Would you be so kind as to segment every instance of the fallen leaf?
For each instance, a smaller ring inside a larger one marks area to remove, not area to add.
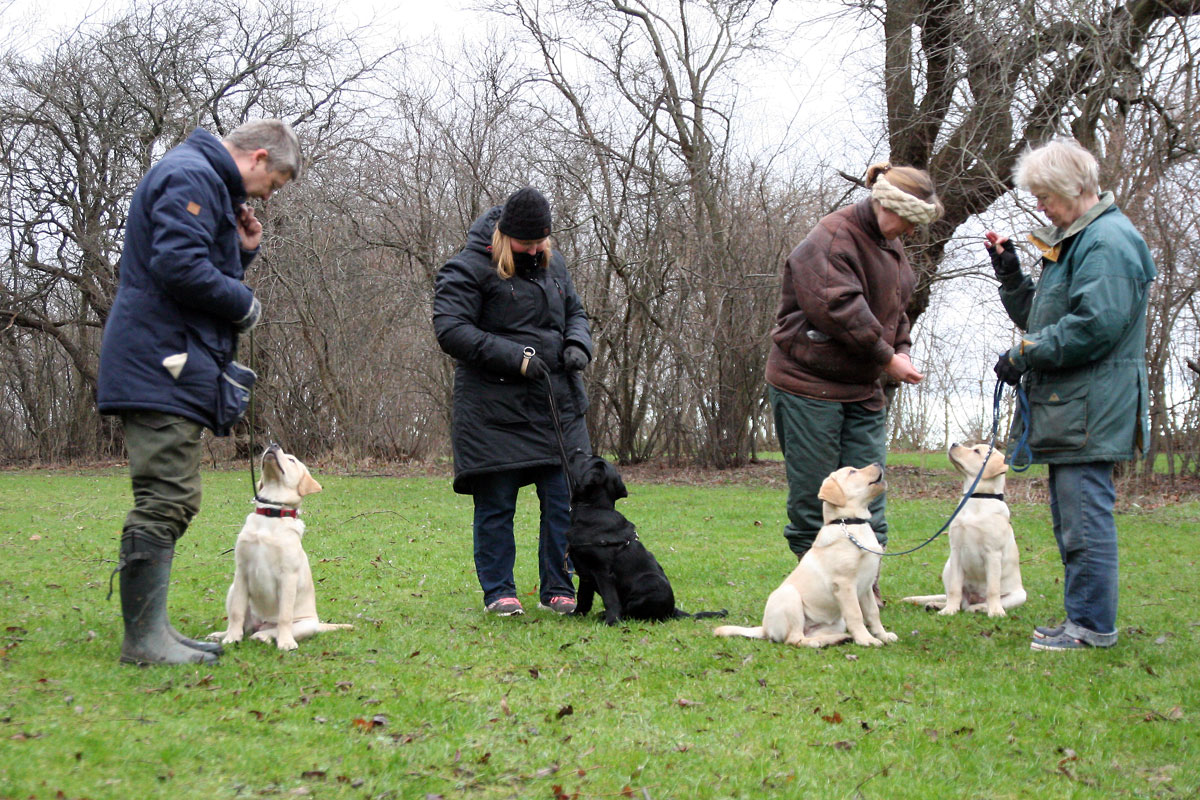
[[[832,715],[822,715],[822,719],[826,722],[831,724],[835,724],[843,722],[843,718],[840,713],[835,711]]]
[[[535,772],[534,777],[539,779],[547,777],[556,773],[561,768],[556,763],[540,769]]]
[[[556,718],[560,719],[573,714],[573,706],[569,704],[560,708],[557,713]]]
[[[848,751],[854,749],[854,742],[848,741],[837,741],[832,746],[837,750]]]
[[[512,712],[507,702],[506,697],[502,697],[500,701],[500,706],[503,713],[507,716],[511,716]]]
[[[691,701],[684,698],[677,698],[676,703],[681,707],[688,707],[697,706],[702,704],[696,701]]]
[[[326,772],[319,770],[310,770],[301,773],[301,778],[305,780],[324,780],[326,777]]]

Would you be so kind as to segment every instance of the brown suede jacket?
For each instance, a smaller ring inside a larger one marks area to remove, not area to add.
[[[914,291],[915,277],[899,239],[885,240],[878,226],[869,198],[824,217],[789,256],[783,268],[781,300],[766,369],[766,381],[779,390],[804,397],[843,402],[862,402],[870,409],[884,408],[882,372],[895,353],[907,353],[911,346],[907,304]]]

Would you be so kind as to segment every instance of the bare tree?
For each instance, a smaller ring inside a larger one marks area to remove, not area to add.
[[[310,151],[320,153],[322,143],[339,133],[351,83],[369,72],[375,64],[333,31],[320,13],[269,0],[249,6],[231,1],[155,0],[105,24],[79,27],[50,52],[30,59],[11,52],[0,61],[0,160],[4,168],[2,211],[7,232],[0,289],[0,326],[8,329],[3,344],[14,381],[3,392],[22,394],[21,375],[69,364],[74,389],[58,397],[59,381],[36,403],[27,400],[13,421],[30,432],[41,454],[68,455],[112,446],[111,432],[95,416],[91,396],[95,383],[99,335],[114,296],[126,209],[136,183],[154,161],[201,123],[221,135],[249,116],[283,115],[303,127]]]
[[[743,240],[733,240],[727,193],[733,168],[730,136],[736,106],[732,70],[736,62],[763,45],[772,4],[752,0],[713,0],[701,3],[658,4],[635,0],[561,0],[547,4],[514,0],[502,7],[532,35],[544,60],[544,78],[563,100],[577,147],[586,149],[592,172],[571,175],[579,191],[593,200],[591,224],[604,253],[609,304],[600,319],[620,322],[606,354],[608,400],[615,420],[618,452],[622,458],[637,459],[670,423],[671,441],[711,467],[736,465],[747,458],[753,438],[750,424],[760,397],[767,322],[759,303],[761,279],[748,279]],[[653,404],[651,386],[672,386],[672,394]],[[669,346],[669,361],[652,345],[658,341]]]
[[[1014,3],[991,0],[864,0],[855,7],[880,25],[885,47],[882,87],[886,103],[886,135],[893,160],[930,170],[948,211],[944,219],[931,226],[926,241],[912,249],[920,283],[909,310],[914,321],[925,309],[947,243],[959,225],[985,210],[1011,187],[1011,170],[1025,148],[1068,132],[1092,149],[1104,150],[1105,121],[1115,109],[1143,106],[1169,135],[1178,129],[1174,110],[1157,77],[1166,69],[1194,76],[1195,60],[1178,54],[1191,52],[1200,0],[1073,0],[1057,3]],[[1194,150],[1193,140],[1174,136],[1161,156],[1168,159]]]

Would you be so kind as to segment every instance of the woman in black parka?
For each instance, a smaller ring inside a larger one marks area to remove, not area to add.
[[[523,614],[512,573],[515,556],[513,521],[518,489],[535,483],[541,510],[539,547],[540,607],[566,614],[575,609],[574,590],[566,564],[566,530],[569,525],[569,496],[547,391],[551,385],[567,452],[591,452],[584,418],[587,400],[580,372],[591,360],[592,342],[589,323],[560,253],[552,249],[550,238],[552,219],[548,201],[538,190],[528,186],[510,195],[503,206],[492,207],[471,225],[464,248],[446,262],[436,277],[432,322],[440,347],[456,360],[452,416],[455,492],[474,496],[474,560],[486,611],[503,616]]]

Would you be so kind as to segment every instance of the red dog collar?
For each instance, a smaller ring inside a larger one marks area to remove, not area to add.
[[[260,506],[255,508],[255,513],[261,515],[269,517],[298,517],[298,509],[292,508],[275,508]]]

